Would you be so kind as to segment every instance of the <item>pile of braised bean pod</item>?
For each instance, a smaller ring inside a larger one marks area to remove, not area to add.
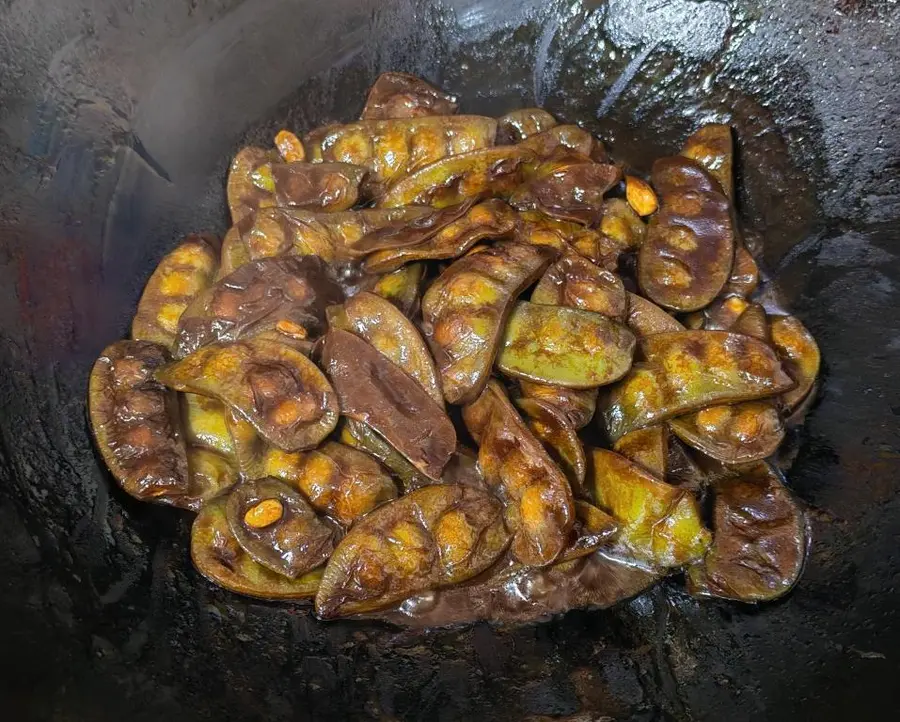
[[[118,484],[133,497],[197,511],[191,542],[192,559],[203,576],[234,592],[267,599],[314,598],[317,615],[329,618],[388,608],[421,592],[488,578],[495,569],[556,566],[598,552],[666,573],[684,570],[689,592],[750,602],[776,598],[796,583],[808,545],[804,517],[769,461],[816,382],[820,358],[814,339],[795,317],[769,314],[759,302],[757,263],[743,245],[733,206],[732,133],[725,125],[705,125],[690,137],[679,155],[657,160],[647,181],[625,174],[590,133],[537,109],[517,110],[499,119],[456,114],[456,99],[409,75],[390,73],[378,78],[358,122],[315,129],[301,138],[282,130],[271,149],[244,147],[232,162],[226,191],[233,224],[222,242],[208,234],[190,236],[163,259],[145,287],[130,339],[111,344],[95,364],[90,379],[90,416],[98,447]]]

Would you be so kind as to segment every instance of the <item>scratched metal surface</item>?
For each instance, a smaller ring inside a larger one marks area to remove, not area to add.
[[[0,4],[0,308],[0,697],[6,717],[19,720],[333,720],[760,720],[875,720],[897,715],[900,647],[898,425],[900,194],[900,5],[893,0],[695,1],[691,0],[525,1],[226,0],[153,2],[9,0]],[[134,503],[112,488],[87,438],[84,403],[88,367],[105,344],[124,335],[143,283],[157,260],[187,230],[225,228],[222,177],[230,154],[246,140],[267,138],[282,122],[300,128],[357,114],[367,85],[384,68],[420,73],[461,95],[466,110],[493,113],[536,102],[599,133],[619,156],[641,170],[704,120],[726,119],[738,129],[741,213],[765,238],[765,258],[785,298],[818,338],[826,360],[823,392],[797,442],[791,486],[811,510],[815,539],[806,575],[788,599],[756,609],[727,603],[696,603],[670,583],[608,612],[574,612],[541,625],[496,629],[483,625],[421,634],[356,623],[319,624],[302,609],[248,602],[208,586],[192,571],[187,555],[188,516]]]

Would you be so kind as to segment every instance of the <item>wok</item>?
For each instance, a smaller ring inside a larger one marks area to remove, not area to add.
[[[168,0],[145,4],[110,0],[15,0],[0,3],[0,398],[0,696],[5,718],[19,720],[545,720],[872,720],[893,718],[900,704],[900,554],[900,504],[898,254],[900,247],[900,6],[890,0],[796,0],[792,1],[586,0],[329,0]],[[575,611],[548,622],[516,627],[471,626],[421,632],[362,622],[318,623],[304,608],[251,602],[212,587],[193,571],[187,554],[189,516],[132,502],[113,487],[89,441],[84,403],[89,366],[107,343],[125,335],[143,283],[160,257],[187,231],[225,228],[223,178],[229,157],[243,143],[269,139],[279,126],[301,129],[358,114],[368,84],[386,68],[414,72],[461,95],[464,111],[491,114],[534,103],[591,129],[640,171],[706,120],[726,120],[738,129],[740,210],[746,226],[762,234],[765,261],[786,302],[811,330],[822,347],[825,368],[820,397],[795,440],[790,486],[809,508],[814,540],[807,570],[796,590],[783,601],[757,608],[722,602],[696,602],[668,583],[607,611]]]

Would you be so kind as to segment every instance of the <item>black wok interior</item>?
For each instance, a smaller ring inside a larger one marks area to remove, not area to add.
[[[548,720],[875,720],[894,718],[900,705],[900,438],[900,317],[896,312],[900,294],[900,5],[888,0],[701,0],[329,0],[159,0],[149,3],[102,0],[8,0],[0,4],[0,717],[12,720]],[[319,623],[302,607],[251,602],[209,585],[192,569],[187,550],[190,515],[136,503],[114,487],[89,442],[84,403],[89,366],[107,343],[125,336],[143,284],[158,260],[188,231],[225,230],[224,173],[231,155],[246,142],[267,142],[280,126],[297,130],[357,116],[371,81],[389,68],[416,73],[460,96],[463,111],[492,114],[535,103],[600,135],[617,156],[641,172],[706,120],[732,122],[739,142],[739,202],[744,224],[762,235],[765,262],[786,303],[810,329],[823,349],[824,379],[818,401],[791,445],[797,454],[788,482],[810,512],[814,539],[807,570],[792,595],[759,609],[726,602],[697,602],[669,583],[608,611],[575,611],[545,623],[507,629],[482,624],[425,633],[360,622]]]

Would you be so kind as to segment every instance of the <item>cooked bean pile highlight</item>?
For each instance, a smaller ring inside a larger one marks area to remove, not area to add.
[[[807,547],[806,520],[771,459],[814,395],[820,356],[814,339],[796,318],[763,306],[758,270],[735,217],[731,128],[706,124],[689,137],[678,155],[657,159],[648,178],[634,175],[582,127],[563,124],[539,108],[518,109],[501,118],[457,114],[457,99],[412,76],[387,72],[375,82],[359,121],[276,136],[272,148],[244,147],[233,160],[226,184],[232,226],[222,241],[210,234],[191,235],[160,261],[139,302],[130,337],[105,349],[90,377],[90,417],[99,451],[119,485],[135,498],[194,511],[191,556],[200,574],[228,590],[260,599],[312,600],[321,619],[360,614],[422,616],[426,623],[505,617],[496,608],[532,604],[540,613],[613,603],[681,571],[691,595],[757,602],[783,596],[799,578]]]

